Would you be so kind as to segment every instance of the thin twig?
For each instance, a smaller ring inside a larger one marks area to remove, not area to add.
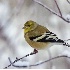
[[[60,15],[55,12],[47,6],[40,2],[41,1],[34,0],[34,2],[35,2],[47,9],[48,11],[60,17]]]
[[[68,0],[67,1],[70,5],[70,1]]]
[[[23,57],[19,58],[18,57],[15,61],[11,62],[10,63],[7,67],[3,68],[6,69],[12,65],[16,62],[17,62],[24,58],[34,54],[38,53],[38,52],[35,48],[34,51],[29,54],[28,54]],[[10,62],[10,58],[8,58],[9,60]]]
[[[20,68],[28,67],[32,67],[40,65],[53,60],[55,59],[62,58],[62,57],[65,58],[69,58],[70,60],[70,57],[69,57],[65,55],[60,55],[62,56],[57,56],[44,61],[34,64],[28,66],[26,65],[22,66],[14,65],[13,63],[9,63],[13,65],[12,66]],[[12,61],[10,60],[9,60],[10,62]]]
[[[64,20],[65,22],[70,23],[70,21],[66,19],[57,13],[52,10],[48,7],[39,1],[35,0],[32,0],[37,3],[46,9],[50,12]]]
[[[20,66],[13,64],[13,63],[9,57],[9,61],[11,65],[11,66],[16,67],[22,68],[23,67],[23,68],[28,66],[25,65],[23,66]]]
[[[11,65],[12,65],[12,60],[11,62],[10,56],[8,59]]]
[[[6,67],[4,69],[8,68],[9,67],[16,62],[30,55],[29,54],[25,55],[25,56],[18,59],[17,59],[11,63]]]
[[[70,39],[66,39],[68,40],[63,40],[65,41],[69,41]]]
[[[58,5],[56,0],[54,0],[55,3],[57,7],[61,17],[62,17],[62,14],[60,9]]]
[[[67,55],[63,55],[61,56],[57,56],[52,58],[39,63],[34,65],[30,65],[30,67],[35,66],[41,65],[42,64],[53,60],[56,59],[63,57],[68,58],[70,59],[70,57],[66,56]]]

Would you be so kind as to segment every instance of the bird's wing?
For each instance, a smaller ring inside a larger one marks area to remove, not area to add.
[[[38,36],[33,37],[29,37],[30,39],[31,40],[37,42],[53,42],[64,43],[64,41],[60,39],[57,38],[59,37],[55,36],[57,35],[51,32],[47,32],[43,34]]]

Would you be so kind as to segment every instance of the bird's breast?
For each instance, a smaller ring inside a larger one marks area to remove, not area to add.
[[[40,50],[47,48],[51,47],[50,46],[50,43],[38,42],[37,42],[30,40],[28,36],[27,35],[29,34],[25,35],[25,39],[29,45],[35,49]]]

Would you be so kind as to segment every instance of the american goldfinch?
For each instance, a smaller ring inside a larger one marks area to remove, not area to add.
[[[57,37],[57,35],[51,32],[45,27],[41,25],[40,25],[35,22],[31,20],[30,20],[25,23],[23,28],[21,29],[24,29],[24,37],[28,44],[35,49],[39,50],[51,47],[52,46],[55,44],[65,45],[66,46],[70,47],[70,45],[67,45],[69,44],[65,42]]]

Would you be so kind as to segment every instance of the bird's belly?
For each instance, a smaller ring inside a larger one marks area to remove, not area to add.
[[[42,42],[37,42],[30,40],[28,36],[24,35],[26,36],[25,39],[29,45],[35,49],[40,50],[42,50],[48,48],[52,46],[52,44],[45,42],[46,43]]]
[[[29,41],[28,44],[35,49],[39,50],[43,50],[43,49],[51,47],[49,45],[49,42],[48,44],[46,43],[39,42]],[[30,42],[31,42],[31,43],[30,44]]]

